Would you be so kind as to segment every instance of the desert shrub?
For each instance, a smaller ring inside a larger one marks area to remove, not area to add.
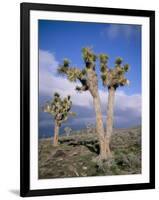
[[[129,153],[128,155],[129,167],[135,169],[136,168],[140,168],[141,166],[141,160],[139,155],[135,155],[134,153]]]
[[[127,157],[127,155],[122,152],[121,152],[119,153],[118,153],[115,159],[115,161],[120,168],[127,167],[129,165],[129,161]]]
[[[120,168],[122,170],[132,171],[131,172],[136,171],[137,168],[138,170],[141,166],[141,162],[140,155],[138,154],[133,153],[135,152],[129,152],[125,153],[121,152],[119,154],[119,151],[117,155],[116,153],[115,161],[119,169]]]

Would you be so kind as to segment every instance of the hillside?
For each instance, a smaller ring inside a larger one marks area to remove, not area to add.
[[[95,134],[83,132],[77,134],[75,133],[69,136],[60,136],[59,141],[59,147],[53,147],[52,142],[52,138],[43,139],[39,139],[39,178],[42,179],[50,178],[71,177],[97,176],[104,175],[118,175],[137,174],[141,173],[141,130],[140,126],[135,128],[123,129],[115,129],[112,138],[111,145],[111,149],[113,153],[113,157],[103,163],[97,162],[95,158],[98,156],[99,151],[99,147],[97,138]]]

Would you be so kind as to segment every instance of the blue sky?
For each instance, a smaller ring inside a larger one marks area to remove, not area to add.
[[[76,84],[69,83],[65,78],[59,77],[56,73],[56,69],[59,64],[64,58],[68,58],[71,60],[71,64],[82,68],[84,64],[81,55],[81,47],[93,47],[94,52],[98,54],[101,53],[106,53],[110,56],[108,66],[113,67],[115,58],[119,56],[123,58],[124,63],[130,63],[130,70],[126,75],[130,82],[129,86],[119,88],[116,95],[115,112],[116,116],[114,126],[119,127],[126,127],[140,124],[141,118],[141,27],[136,25],[109,24],[97,23],[70,22],[58,21],[40,20],[39,23],[39,86],[40,104],[44,104],[45,100],[51,98],[52,94],[56,89],[64,93],[65,96],[67,92],[72,94],[74,106],[74,110],[81,111],[77,118],[69,120],[66,125],[71,126],[77,129],[79,127],[84,127],[84,123],[80,125],[78,123],[79,119],[84,122],[88,119],[94,122],[94,114],[91,100],[92,100],[88,93],[80,95],[75,93],[74,88]],[[41,132],[51,131],[48,127],[52,128],[52,121],[49,115],[40,112],[39,123],[39,131]],[[107,90],[103,88],[101,81],[100,80],[99,84],[104,120],[106,116],[106,96],[101,95],[107,95]],[[82,108],[87,109],[87,114],[83,116],[82,112]],[[96,70],[99,76],[99,63],[97,62]],[[81,100],[82,101],[77,103],[77,100]],[[127,119],[129,114],[130,121]],[[132,113],[130,118],[130,112]]]

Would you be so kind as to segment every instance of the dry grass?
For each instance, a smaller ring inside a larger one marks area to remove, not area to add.
[[[77,134],[75,133],[69,136],[61,136],[59,141],[60,143],[58,147],[53,147],[52,142],[52,138],[44,139],[39,139],[39,178],[42,179],[49,178],[72,177],[92,176],[109,175],[116,175],[137,174],[141,174],[141,129],[139,126],[138,128],[124,129],[118,129],[114,131],[112,138],[111,145],[111,149],[113,153],[113,157],[105,162],[94,162],[95,158],[98,156],[99,150],[98,140],[95,134],[87,134],[83,132]]]

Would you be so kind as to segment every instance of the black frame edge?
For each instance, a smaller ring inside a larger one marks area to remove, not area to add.
[[[21,24],[20,31],[20,66],[20,85],[20,135],[20,186],[20,196],[24,197],[25,195],[26,197],[29,192],[30,188],[30,183],[29,179],[30,173],[29,169],[30,161],[30,156],[29,151],[30,147],[29,142],[30,141],[29,130],[30,125],[29,120],[29,100],[30,96],[29,87],[29,57],[29,30],[27,30],[29,27],[29,9],[26,8],[26,4],[21,4],[20,7],[20,26]]]
[[[54,4],[36,3],[35,3],[24,2],[20,4],[23,5],[26,9],[33,10],[42,10],[53,11],[70,12],[88,13],[105,14],[112,15],[118,13],[118,15],[122,15],[127,16],[129,15],[134,16],[150,16],[156,11],[150,10],[144,10],[119,8],[103,7],[86,6],[74,5],[70,5]]]
[[[99,186],[85,187],[69,188],[51,189],[32,190],[30,190],[25,196],[25,197],[38,196],[42,196],[59,195],[63,195],[76,194],[93,193],[109,192],[113,192],[126,191],[139,190],[154,189],[154,187],[152,184],[148,183],[143,183],[139,184],[131,184],[117,185]]]
[[[150,182],[153,186],[154,189],[155,187],[155,11],[153,11],[151,12],[150,21],[150,106],[149,104],[150,110],[150,131],[149,129],[150,135]],[[152,132],[153,134],[150,133]]]

